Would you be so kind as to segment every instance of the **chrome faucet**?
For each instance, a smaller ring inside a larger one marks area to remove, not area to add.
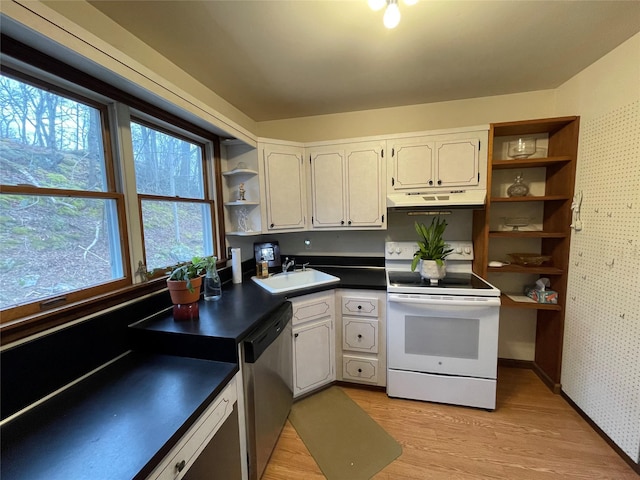
[[[287,272],[289,268],[294,266],[295,264],[295,260],[293,259],[289,260],[289,259],[287,256],[284,263],[282,266],[282,270],[283,272]]]

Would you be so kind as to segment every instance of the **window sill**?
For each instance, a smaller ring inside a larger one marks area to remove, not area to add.
[[[162,276],[144,283],[136,284],[87,299],[8,322],[0,326],[0,345],[5,345],[22,339],[28,336],[44,331],[121,304],[128,301],[140,298],[145,295],[161,291],[166,288],[166,277]]]

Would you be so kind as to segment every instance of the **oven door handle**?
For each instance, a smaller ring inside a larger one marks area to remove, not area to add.
[[[452,306],[481,307],[500,306],[501,302],[499,297],[463,297],[436,295],[421,295],[399,294],[388,294],[387,297],[388,302],[411,304],[430,305],[445,305]]]

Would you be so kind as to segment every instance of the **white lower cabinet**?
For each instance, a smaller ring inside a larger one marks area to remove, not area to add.
[[[293,326],[294,398],[332,382],[336,379],[335,370],[335,333],[334,329],[335,317],[335,298],[334,291],[332,291],[308,295],[292,299],[293,313],[292,328]]]
[[[184,477],[190,468],[224,423],[231,414],[237,401],[237,374],[227,385],[195,423],[180,440],[176,446],[168,453],[162,461],[146,479],[150,480],[178,480]]]
[[[382,386],[386,386],[386,292],[381,292],[365,290],[337,290],[337,301],[339,306],[336,322],[336,330],[338,334],[338,344],[342,347],[336,356],[337,363],[342,366],[337,375],[337,380]]]

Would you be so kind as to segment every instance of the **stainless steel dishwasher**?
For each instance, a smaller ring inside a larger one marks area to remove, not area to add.
[[[243,371],[247,432],[247,445],[249,465],[249,480],[256,480],[261,477],[288,416],[293,400],[292,329],[291,325],[292,307],[290,302],[285,302],[269,319],[244,341],[244,359]]]

